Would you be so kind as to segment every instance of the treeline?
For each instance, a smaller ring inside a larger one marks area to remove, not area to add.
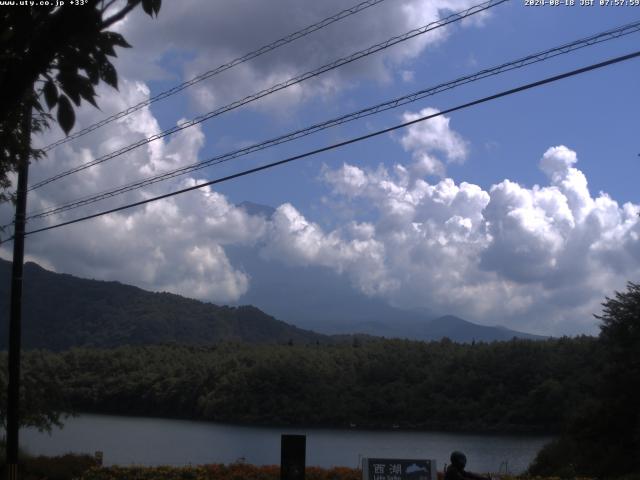
[[[213,347],[190,347],[173,345],[100,349],[80,348],[59,353],[32,351],[24,354],[26,384],[25,399],[32,408],[134,415],[144,415],[257,424],[387,427],[485,431],[556,432],[593,390],[598,356],[593,337],[579,337],[541,341],[513,340],[508,342],[457,344],[446,340],[428,343],[397,340],[382,340],[336,345],[266,345],[226,344]]]

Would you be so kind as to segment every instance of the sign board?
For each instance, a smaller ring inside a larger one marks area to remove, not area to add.
[[[305,476],[306,456],[306,435],[281,435],[281,463],[280,480],[304,480]]]
[[[437,477],[435,460],[415,459],[394,459],[372,458],[362,458],[362,464],[363,480],[436,480]]]

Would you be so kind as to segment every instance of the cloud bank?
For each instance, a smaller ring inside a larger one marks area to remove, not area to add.
[[[438,122],[413,125],[397,140],[410,157],[407,165],[397,162],[391,169],[345,163],[338,168],[323,167],[321,178],[334,198],[348,207],[351,216],[330,231],[309,220],[290,202],[279,206],[270,218],[251,214],[209,188],[28,238],[30,256],[58,270],[92,278],[120,280],[154,290],[164,290],[215,302],[234,302],[251,288],[251,274],[233,266],[224,252],[227,245],[242,245],[259,249],[263,257],[290,265],[320,265],[348,278],[355,289],[400,307],[427,307],[433,311],[453,313],[488,324],[500,323],[538,333],[594,332],[593,316],[604,296],[640,275],[640,207],[629,203],[621,205],[604,193],[592,197],[585,175],[577,168],[578,154],[565,146],[550,147],[542,156],[538,165],[548,178],[548,185],[527,187],[507,178],[487,190],[466,182],[458,183],[445,175],[446,162],[465,160],[468,146],[444,116]],[[197,127],[138,150],[119,163],[89,170],[83,181],[69,180],[32,192],[29,203],[34,210],[92,192],[104,186],[195,161],[204,137]],[[106,150],[130,141],[140,134],[151,134],[160,127],[147,108],[112,126],[113,132],[58,149],[34,169],[34,181],[67,166],[89,160]],[[145,98],[150,93],[142,83],[124,82],[121,96],[111,96],[108,101],[123,104]],[[421,165],[426,154],[441,164],[440,178],[429,182]],[[168,189],[164,184],[148,190],[128,193],[128,201],[136,201]],[[197,177],[173,181],[172,188],[195,184]],[[74,212],[46,220],[50,223],[78,215]],[[405,112],[406,119],[432,111]],[[362,206],[367,205],[367,219],[359,218]],[[9,207],[2,206],[2,218],[9,219]]]
[[[538,165],[548,178],[549,185],[528,187],[506,179],[485,191],[476,185],[445,178],[431,184],[399,163],[391,173],[384,168],[368,169],[349,164],[324,172],[324,179],[336,195],[353,202],[362,201],[378,210],[377,220],[356,231],[367,231],[367,241],[386,252],[375,271],[384,272],[384,288],[377,292],[398,306],[427,306],[440,312],[452,312],[488,323],[506,322],[515,327],[542,332],[593,331],[594,322],[592,314],[600,311],[599,303],[616,288],[623,288],[625,281],[637,279],[640,274],[639,206],[629,203],[621,206],[604,192],[592,198],[584,174],[576,168],[577,154],[565,146],[554,146],[545,151]],[[326,233],[326,237],[340,237],[345,246],[357,238],[348,228]],[[369,289],[354,274],[353,281],[363,292]],[[344,263],[337,261],[331,266],[338,271],[349,270]],[[400,140],[403,144],[416,133],[409,132]]]
[[[591,194],[576,152],[561,144],[541,153],[539,166],[548,179],[545,185],[527,186],[506,178],[487,189],[447,177],[447,164],[467,162],[470,144],[450,126],[450,118],[443,116],[408,127],[396,140],[406,154],[390,167],[370,165],[367,159],[351,160],[337,168],[323,167],[320,177],[334,203],[345,207],[332,230],[310,220],[290,202],[279,206],[270,218],[250,214],[210,188],[27,238],[29,257],[56,270],[90,278],[124,281],[152,290],[169,291],[213,302],[236,302],[251,288],[251,274],[231,263],[224,249],[233,244],[258,249],[263,257],[290,265],[318,265],[348,278],[355,289],[400,307],[423,307],[488,324],[500,323],[512,328],[547,334],[595,332],[593,314],[604,297],[640,275],[639,205],[619,203],[605,193]],[[178,69],[184,79],[211,67],[211,59],[230,59],[345,6],[334,0],[301,6],[292,0],[281,0],[277,9],[264,2],[167,2],[157,23],[139,14],[119,26],[136,49],[121,61],[121,86],[118,96],[104,87],[99,100],[103,112],[117,112],[150,96],[146,83],[125,78],[158,79]],[[371,43],[370,30],[384,38],[433,20],[439,9],[459,10],[471,4],[463,2],[408,0],[385,16],[371,9],[326,36],[286,48],[260,61],[242,66],[219,81],[205,82],[192,95],[197,108],[207,108],[310,68]],[[137,149],[121,158],[30,193],[29,211],[36,211],[142,177],[196,162],[206,140],[200,125]],[[148,108],[55,150],[31,170],[32,183],[161,131],[158,120]],[[284,105],[298,105],[309,99],[342,91],[365,79],[384,82],[394,76],[392,67],[412,59],[448,34],[444,30],[287,92]],[[199,182],[198,177],[186,177],[120,196],[115,204],[135,201]],[[78,110],[78,129],[102,118],[90,107]],[[254,34],[250,39],[241,31],[229,28],[240,17]],[[176,69],[167,69],[171,54],[191,58]],[[430,108],[402,114],[405,122],[437,111]],[[77,211],[49,218],[36,227],[77,217]],[[59,138],[55,129],[36,141],[46,144]],[[11,219],[10,207],[1,205],[0,216],[4,224]],[[398,81],[410,81],[412,76],[400,67]],[[166,40],[158,49],[155,31],[161,30]],[[11,250],[3,244],[0,254],[9,259]],[[278,13],[286,7],[291,14],[286,19]]]
[[[235,208],[225,197],[209,189],[203,189],[192,195],[183,195],[148,204],[141,208],[101,217],[95,220],[27,238],[26,248],[30,258],[54,269],[85,277],[126,282],[157,291],[168,291],[191,297],[226,302],[235,300],[247,291],[250,279],[247,273],[232,267],[225,253],[224,246],[230,244],[251,244],[266,228],[264,218],[250,216],[243,210]],[[196,162],[205,137],[198,126],[135,150],[106,163],[50,184],[29,194],[28,212],[38,211],[171,168],[175,168]],[[145,108],[71,144],[67,144],[50,152],[48,157],[32,166],[30,178],[32,183],[116,149],[159,131],[157,119]],[[117,110],[148,98],[149,90],[143,83],[121,80],[120,95],[113,95],[105,86],[100,92],[104,109]],[[198,178],[183,178],[117,197],[114,205],[138,201],[170,190],[193,185]],[[89,211],[80,209],[34,222],[29,227],[44,226],[75,218]],[[78,111],[79,125],[87,125],[98,119],[100,113],[87,107]],[[40,144],[46,144],[57,138],[58,131],[53,130],[35,140]],[[1,205],[0,212],[3,224],[11,220],[10,205]],[[3,244],[1,254],[10,259],[10,249]],[[102,202],[93,208],[102,210],[113,203]]]
[[[334,0],[301,3],[295,0],[279,0],[275,2],[225,1],[200,0],[188,2],[165,2],[157,20],[151,20],[139,10],[128,17],[117,27],[134,47],[118,64],[131,76],[144,81],[170,78],[173,82],[187,80],[323,19],[357,3]],[[421,27],[455,11],[461,11],[477,3],[471,0],[401,0],[378,4],[285,46],[198,84],[188,91],[192,101],[192,108],[198,111],[208,111],[311,70],[415,28]],[[407,71],[401,67],[424,52],[427,48],[443,41],[453,29],[461,27],[457,25],[437,29],[391,48],[272,95],[253,104],[262,109],[288,111],[314,99],[331,100],[338,93],[355,87],[359,82],[370,81],[381,83],[407,79]],[[474,15],[466,22],[461,22],[462,28],[481,25],[489,11]],[[163,36],[162,44],[157,43],[158,31]]]

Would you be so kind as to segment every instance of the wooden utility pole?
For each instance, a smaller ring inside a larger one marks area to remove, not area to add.
[[[21,329],[24,249],[25,218],[27,198],[28,174],[31,139],[31,109],[30,102],[26,99],[24,117],[21,123],[21,135],[23,135],[25,148],[19,160],[16,199],[16,205],[11,290],[9,333],[8,368],[8,386],[6,456],[8,476],[9,480],[18,480],[19,426],[20,394]]]

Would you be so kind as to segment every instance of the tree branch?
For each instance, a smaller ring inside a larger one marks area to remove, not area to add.
[[[101,13],[105,13],[107,9],[109,9],[112,5],[118,1],[119,0],[110,0],[105,6],[104,4],[104,0],[103,0],[101,9]]]
[[[140,3],[140,0],[136,0],[130,3],[119,12],[106,19],[103,21],[100,29],[103,30],[115,23],[123,18]]]

